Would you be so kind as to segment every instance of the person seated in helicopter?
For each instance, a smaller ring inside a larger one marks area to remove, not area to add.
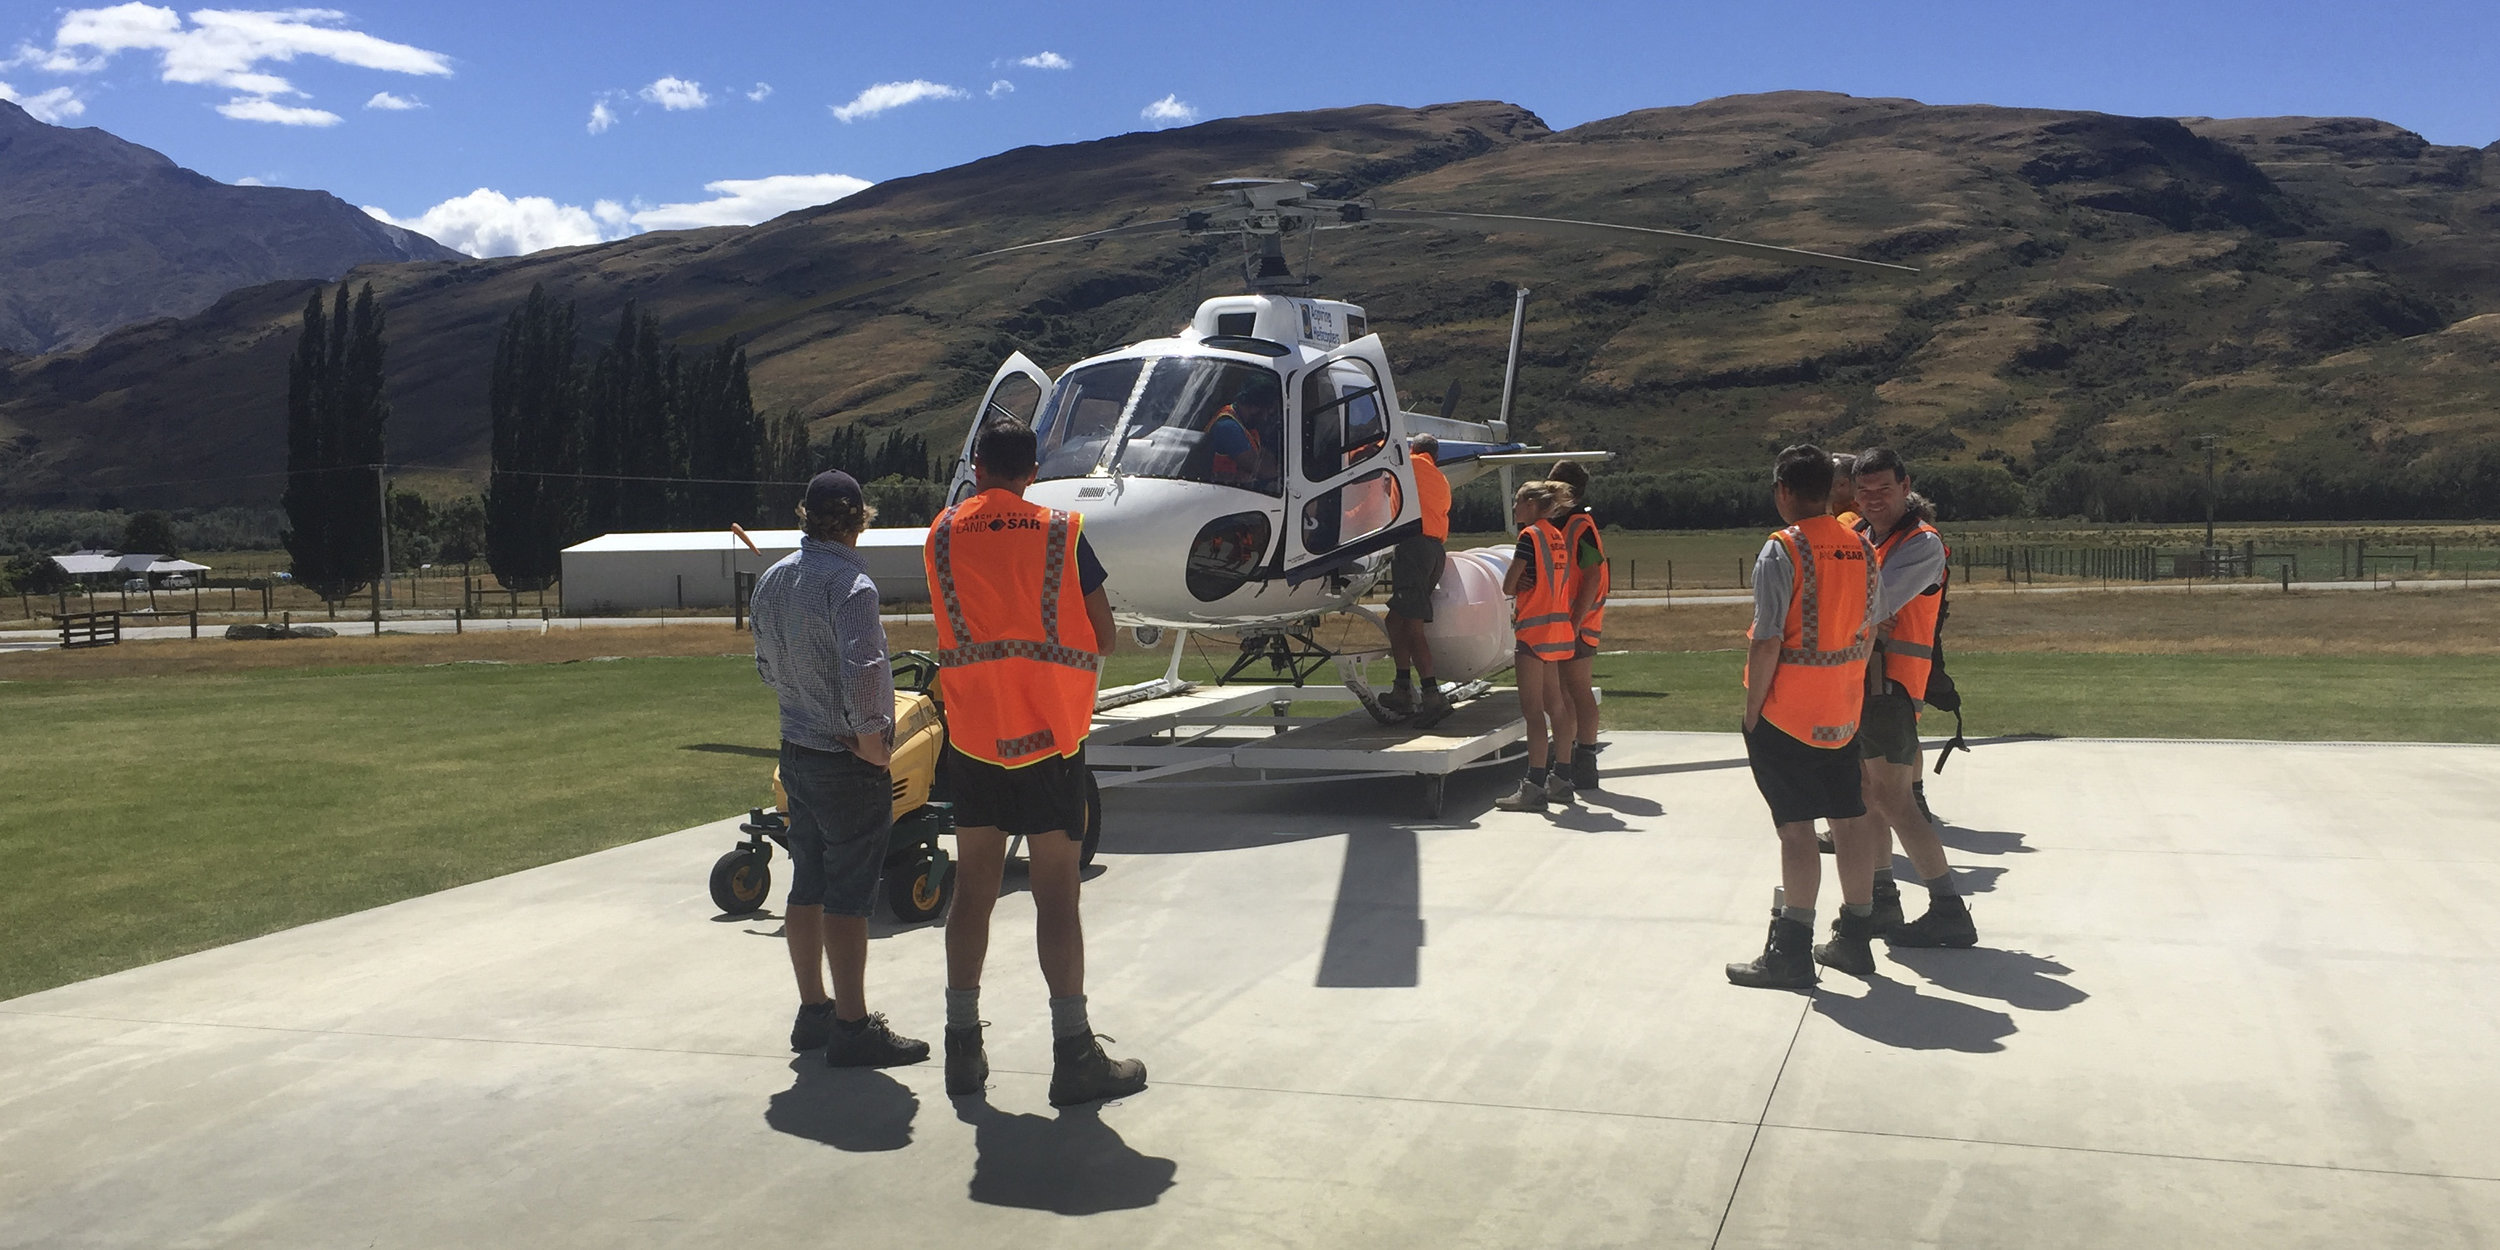
[[[1220,408],[1208,426],[1201,444],[1206,450],[1204,479],[1215,483],[1273,492],[1281,437],[1277,389],[1271,384],[1245,386],[1232,402]]]

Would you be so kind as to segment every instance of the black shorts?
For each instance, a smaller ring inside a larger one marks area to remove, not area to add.
[[[1088,823],[1086,772],[1082,749],[1073,757],[1054,756],[1013,769],[965,755],[950,744],[942,757],[956,826],[996,827],[1011,835],[1030,837],[1057,831],[1081,840]]]
[[[1864,815],[1859,748],[1856,738],[1838,748],[1818,748],[1799,741],[1764,719],[1744,735],[1749,763],[1758,787],[1771,809],[1775,824],[1803,823],[1818,819],[1848,819]]]
[[[1918,733],[1919,705],[1896,685],[1885,693],[1870,696],[1865,700],[1860,719],[1859,741],[1866,759],[1880,758],[1894,764],[1916,766],[1919,761],[1920,741]]]
[[[1419,535],[1402,540],[1394,547],[1391,574],[1392,592],[1387,606],[1390,612],[1406,620],[1429,623],[1434,619],[1432,597],[1442,572],[1445,555],[1444,540]]]

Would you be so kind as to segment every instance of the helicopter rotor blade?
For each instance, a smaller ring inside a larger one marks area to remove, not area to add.
[[[978,253],[966,258],[962,264],[1039,248],[1086,242],[1122,236],[1172,231],[1182,231],[1190,228],[1191,218],[1184,217],[1123,225],[1059,238],[1036,241]]]
[[[1638,239],[1686,250],[1869,273],[1913,274],[1920,271],[1912,267],[1665,229],[1542,217],[1428,210],[1374,208],[1364,213],[1366,220],[1440,226],[1491,233],[1506,232],[1537,233],[1600,242],[1619,243]]]

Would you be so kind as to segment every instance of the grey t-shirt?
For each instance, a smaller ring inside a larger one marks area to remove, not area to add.
[[[1878,622],[1890,620],[1905,605],[1942,580],[1947,556],[1939,535],[1930,529],[1906,536],[1884,556],[1880,575],[1879,602],[1875,616]]]
[[[1774,538],[1767,539],[1757,558],[1754,571],[1754,618],[1749,638],[1778,640],[1784,636],[1787,614],[1793,589],[1794,569],[1785,544]]]

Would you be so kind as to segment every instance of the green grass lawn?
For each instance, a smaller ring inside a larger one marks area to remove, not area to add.
[[[775,710],[747,660],[736,657],[245,673],[0,685],[0,999],[576,855],[730,815],[767,799]],[[1973,737],[2010,733],[2117,736],[2500,741],[2500,657],[2250,658],[1977,654],[1953,656]],[[1741,704],[1735,652],[1602,656],[1597,667],[1611,729],[1728,730]],[[1161,672],[1156,657],[1131,652],[1113,660],[1114,683]],[[687,863],[690,886],[709,863]]]

